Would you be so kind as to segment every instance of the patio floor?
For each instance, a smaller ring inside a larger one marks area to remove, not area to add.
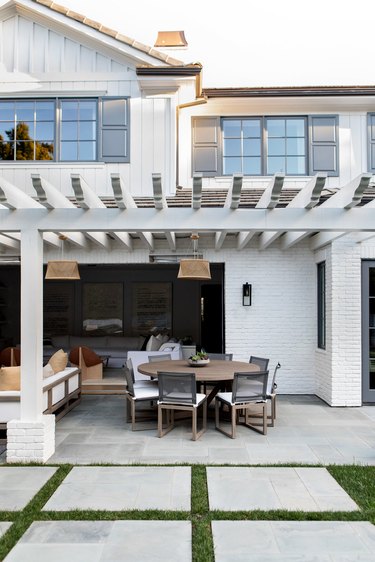
[[[196,442],[191,441],[191,424],[188,419],[177,423],[175,429],[159,440],[156,435],[156,423],[148,422],[138,427],[148,427],[145,431],[132,432],[126,420],[126,396],[108,396],[84,396],[80,405],[58,422],[56,428],[56,451],[49,462],[81,464],[96,463],[131,464],[191,463],[214,464],[270,464],[285,463],[322,464],[360,464],[375,465],[375,407],[367,406],[356,408],[332,408],[315,396],[279,396],[276,426],[268,429],[266,437],[244,427],[238,427],[238,437],[233,440],[215,431],[213,419],[209,420],[207,432]],[[5,462],[4,453],[0,461]]]

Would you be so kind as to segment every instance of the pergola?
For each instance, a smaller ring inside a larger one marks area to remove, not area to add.
[[[37,196],[33,198],[5,179],[0,177],[0,247],[7,252],[21,255],[21,420],[31,425],[42,421],[42,350],[43,328],[43,243],[61,248],[60,234],[72,244],[83,250],[93,243],[107,250],[111,250],[111,239],[115,238],[128,252],[133,251],[133,241],[136,236],[149,251],[155,250],[155,237],[165,236],[171,253],[178,250],[178,235],[194,232],[213,234],[215,250],[219,251],[228,233],[235,237],[237,250],[241,251],[256,234],[260,249],[265,249],[281,236],[280,248],[287,249],[310,236],[310,250],[316,250],[349,232],[355,233],[357,243],[375,236],[375,200],[368,196],[368,189],[372,174],[362,174],[341,189],[324,192],[326,176],[320,174],[309,180],[301,190],[295,192],[286,205],[280,205],[284,178],[282,174],[273,177],[252,208],[241,207],[241,196],[244,192],[242,175],[235,175],[222,206],[207,207],[203,205],[202,176],[194,175],[189,204],[184,206],[170,206],[164,193],[160,174],[152,174],[153,206],[139,207],[118,174],[110,174],[114,198],[111,207],[107,206],[79,175],[71,174],[75,203],[38,174],[31,174],[31,180]]]

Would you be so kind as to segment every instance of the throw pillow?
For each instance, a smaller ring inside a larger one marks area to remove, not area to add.
[[[49,364],[50,364],[54,372],[54,374],[61,371],[65,369],[67,365],[68,359],[67,353],[66,353],[61,349],[54,354],[52,356],[49,360]]]
[[[161,345],[161,341],[154,336],[151,336],[146,346],[146,351],[158,351]]]
[[[20,390],[20,367],[2,367],[0,370],[0,391],[10,390],[14,391],[15,390]]]
[[[50,363],[47,363],[43,368],[43,378],[47,378],[55,374],[55,373],[52,366],[51,367]]]

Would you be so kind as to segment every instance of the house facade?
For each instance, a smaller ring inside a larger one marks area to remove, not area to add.
[[[201,64],[184,64],[176,55],[144,45],[47,0],[13,0],[0,9],[0,260],[0,282],[15,293],[13,312],[4,312],[3,342],[20,343],[22,351],[21,423],[32,431],[41,421],[41,377],[43,329],[43,263],[61,256],[78,261],[83,274],[76,288],[44,285],[52,315],[44,319],[57,335],[68,329],[80,336],[83,328],[85,283],[122,284],[122,333],[138,333],[132,319],[136,310],[134,286],[158,283],[168,291],[168,328],[177,339],[188,335],[209,350],[233,352],[235,359],[247,361],[250,355],[270,357],[270,368],[283,364],[277,388],[281,394],[316,394],[332,406],[356,406],[375,402],[375,189],[372,178],[375,167],[375,86],[348,87],[204,89]],[[178,259],[192,252],[190,234],[199,233],[199,251],[211,263],[211,282],[177,280]],[[55,299],[59,289],[65,293],[66,313],[57,327]],[[43,437],[43,460],[51,454],[52,431],[49,425]],[[251,284],[251,306],[243,306],[243,285]],[[21,268],[7,266],[6,259],[21,256]],[[12,327],[9,317],[16,310],[21,320]]]

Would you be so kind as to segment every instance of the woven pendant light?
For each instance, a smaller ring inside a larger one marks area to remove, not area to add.
[[[192,234],[191,239],[193,242],[193,259],[180,259],[180,266],[178,274],[178,279],[195,280],[211,280],[210,266],[209,261],[204,259],[198,258],[198,241],[199,237],[198,234]]]
[[[48,261],[45,279],[50,280],[79,280],[80,276],[78,266],[78,262],[73,260],[62,260],[54,260]],[[61,252],[63,258],[63,246],[64,242],[68,237],[61,235],[59,237],[62,242],[62,248]]]

